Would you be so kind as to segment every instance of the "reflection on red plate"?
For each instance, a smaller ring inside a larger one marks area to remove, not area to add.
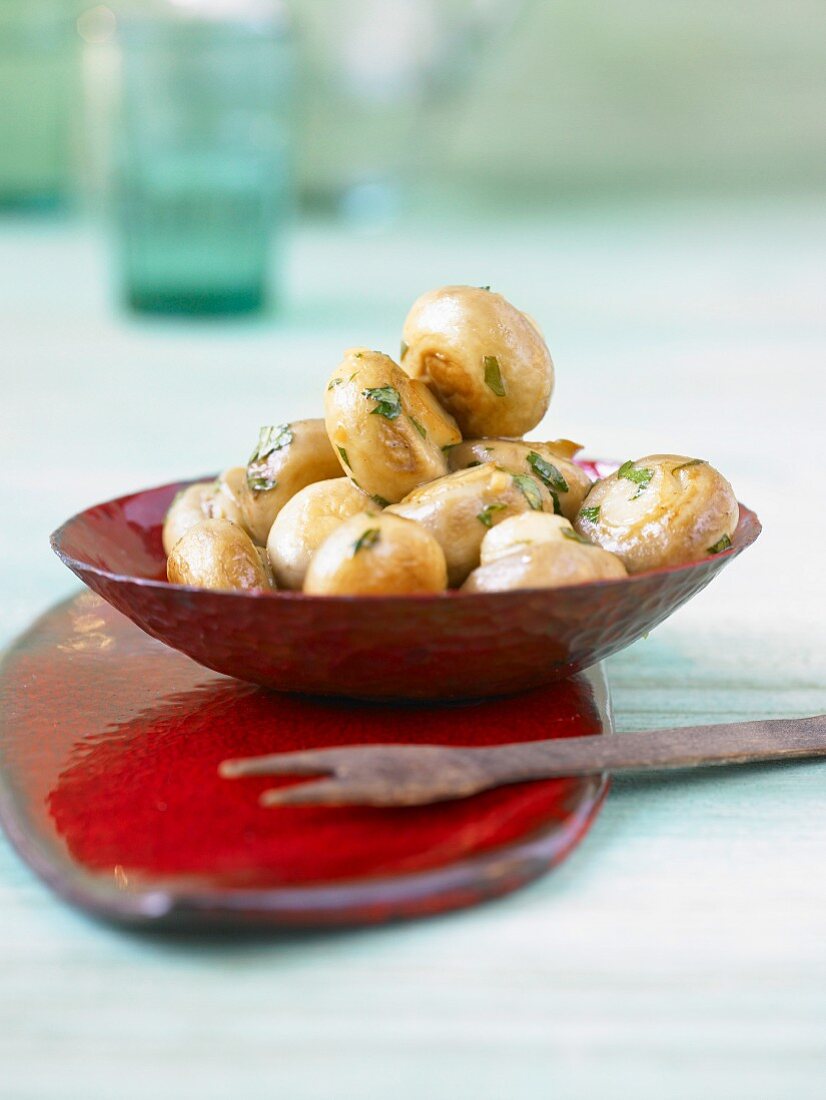
[[[363,699],[450,700],[486,697],[529,689],[562,679],[611,655],[647,633],[703,587],[758,536],[761,527],[754,513],[743,506],[732,549],[688,566],[659,570],[631,577],[552,590],[540,589],[473,595],[454,592],[430,596],[384,597],[313,597],[295,593],[212,592],[167,584],[161,538],[162,522],[171,499],[184,483],[177,483],[109,501],[73,517],[51,537],[56,553],[85,583],[152,636],[181,651],[208,668],[282,691]],[[605,473],[616,464],[581,463],[594,477]]]
[[[221,780],[216,769],[222,759],[271,751],[381,741],[475,744],[583,735],[611,728],[601,669],[516,698],[437,708],[328,702],[278,694],[207,672],[144,634],[97,597],[87,592],[47,614],[11,649],[0,670],[0,818],[24,858],[65,897],[97,914],[123,922],[171,924],[265,922],[282,925],[367,922],[443,911],[510,891],[556,864],[586,831],[604,796],[607,781],[601,776],[517,785],[451,803],[405,809],[345,808],[260,808],[257,795],[274,779]]]

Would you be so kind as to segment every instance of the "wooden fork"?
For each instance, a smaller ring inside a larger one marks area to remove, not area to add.
[[[324,776],[316,781],[263,792],[262,806],[329,805],[411,806],[461,798],[503,785],[534,780],[609,772],[668,769],[826,756],[826,714],[806,718],[770,720],[508,744],[480,748],[431,745],[378,744],[294,752],[223,761],[219,770],[225,779],[265,775]]]

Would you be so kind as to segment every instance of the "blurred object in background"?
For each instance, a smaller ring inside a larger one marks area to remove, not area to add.
[[[0,209],[30,210],[51,209],[65,205],[72,192],[80,101],[79,45],[75,23],[81,5],[71,0],[0,0]]]
[[[272,253],[289,208],[293,66],[292,47],[285,10],[277,0],[172,0],[164,4],[133,4],[117,18],[121,52],[120,112],[115,148],[115,205],[124,291],[128,304],[138,311],[197,314],[226,314],[260,310],[269,298]]]
[[[514,37],[490,59],[465,111],[446,109],[428,118],[428,163],[435,165],[434,151],[441,150],[437,173],[453,187],[520,208],[524,203],[619,202],[638,196],[768,195],[823,191],[826,183],[826,4],[821,0],[694,0],[690,4],[645,0],[557,0],[529,5]]]
[[[454,102],[476,82],[484,81],[490,51],[502,42],[524,5],[520,0],[292,0],[299,25],[303,67],[299,172],[302,199],[309,208],[340,214],[357,221],[381,223],[391,220],[405,201],[404,190],[433,149],[426,131],[426,114],[432,103]],[[438,154],[433,162],[438,172]]]

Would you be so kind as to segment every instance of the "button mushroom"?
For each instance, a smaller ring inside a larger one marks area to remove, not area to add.
[[[309,484],[339,476],[340,470],[338,459],[330,444],[323,421],[319,419],[310,419],[277,426],[268,426],[261,429],[258,443],[246,467],[246,477],[240,486],[239,492],[242,515],[246,527],[256,543],[265,545],[272,525],[279,511],[295,493]]]
[[[466,440],[449,450],[449,465],[453,471],[492,461],[516,473],[524,472],[534,476],[544,484],[552,496],[555,511],[573,521],[592,483],[590,477],[570,459],[569,442],[560,440],[558,444],[489,438]]]
[[[447,561],[449,581],[452,586],[459,585],[479,562],[480,547],[486,531],[506,517],[528,511],[545,511],[553,513],[553,500],[546,486],[529,474],[514,474],[492,463],[483,465],[451,474],[413,491],[400,503],[389,508],[388,512],[417,521],[433,534],[443,549]]]
[[[463,591],[470,593],[490,592],[530,588],[558,588],[598,580],[616,579],[626,576],[626,570],[618,557],[586,542],[572,530],[567,538],[564,527],[560,538],[535,544],[494,558],[473,571],[463,586]]]
[[[537,324],[500,295],[487,289],[465,286],[448,286],[422,295],[413,305],[403,325],[401,366],[412,377],[429,383],[444,407],[454,416],[464,436],[521,436],[536,426],[545,414],[553,391],[554,371],[551,357]]]
[[[400,500],[416,487],[447,473],[447,460],[443,449],[459,442],[461,437],[454,422],[423,383],[412,381],[387,355],[364,348],[355,348],[346,351],[342,362],[330,378],[325,397],[327,431],[345,473],[362,489],[382,505]]]
[[[237,496],[238,473],[243,473],[243,468],[238,467],[227,471],[215,481],[198,483],[189,486],[176,495],[165,517],[162,534],[164,552],[168,555],[182,536],[192,527],[207,518],[223,518],[242,526],[242,518]]]
[[[399,595],[441,592],[447,586],[446,566],[443,552],[436,540],[423,527],[401,517],[384,512],[377,515],[365,513],[354,516],[340,524],[320,546],[312,559],[305,578],[304,589],[306,593],[320,595]]]
[[[359,489],[347,478],[338,478],[317,482],[302,489],[281,509],[272,526],[267,542],[267,552],[279,587],[300,590],[311,560],[319,546],[340,523],[357,513],[377,513],[379,509],[364,492]]]
[[[502,557],[538,544],[569,539],[575,534],[570,521],[563,517],[542,512],[531,511],[504,519],[501,523],[493,527],[484,535],[480,549],[480,563],[485,565]]]
[[[258,548],[242,528],[226,519],[206,519],[193,526],[178,540],[167,561],[167,575],[170,582],[214,590],[250,590],[271,588],[271,582]]]
[[[209,507],[208,518],[224,518],[243,526],[243,519],[241,505],[241,498],[242,488],[246,479],[246,469],[242,465],[226,469],[218,478],[215,483],[215,494]]]
[[[595,483],[585,500],[574,524],[577,531],[622,558],[629,573],[694,562],[727,549],[738,524],[739,508],[732,488],[719,472],[703,460],[683,456],[658,454],[626,462],[614,473]]]

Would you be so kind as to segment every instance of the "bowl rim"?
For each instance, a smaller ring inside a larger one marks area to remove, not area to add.
[[[169,581],[115,572],[74,557],[63,548],[62,542],[71,526],[85,517],[92,511],[169,488],[183,488],[201,481],[214,480],[215,475],[172,482],[127,493],[90,506],[70,516],[52,532],[49,539],[51,548],[64,565],[78,576],[89,573],[108,581],[152,590],[176,592],[231,599],[272,600],[294,603],[323,602],[348,605],[368,603],[372,605],[381,603],[426,604],[456,600],[478,602],[492,599],[507,600],[519,595],[543,593],[559,593],[559,588],[536,587],[492,592],[464,592],[460,589],[449,589],[436,593],[339,595],[317,595],[291,590],[236,589],[232,590],[205,589],[195,586],[176,584]],[[681,564],[662,567],[616,578],[587,581],[565,586],[564,590],[570,592],[601,590],[642,583],[649,578],[689,572],[699,566],[728,562],[754,543],[762,532],[762,525],[756,513],[746,505],[738,501],[739,517],[730,547],[712,556]],[[587,459],[594,464],[613,464],[613,460]]]

